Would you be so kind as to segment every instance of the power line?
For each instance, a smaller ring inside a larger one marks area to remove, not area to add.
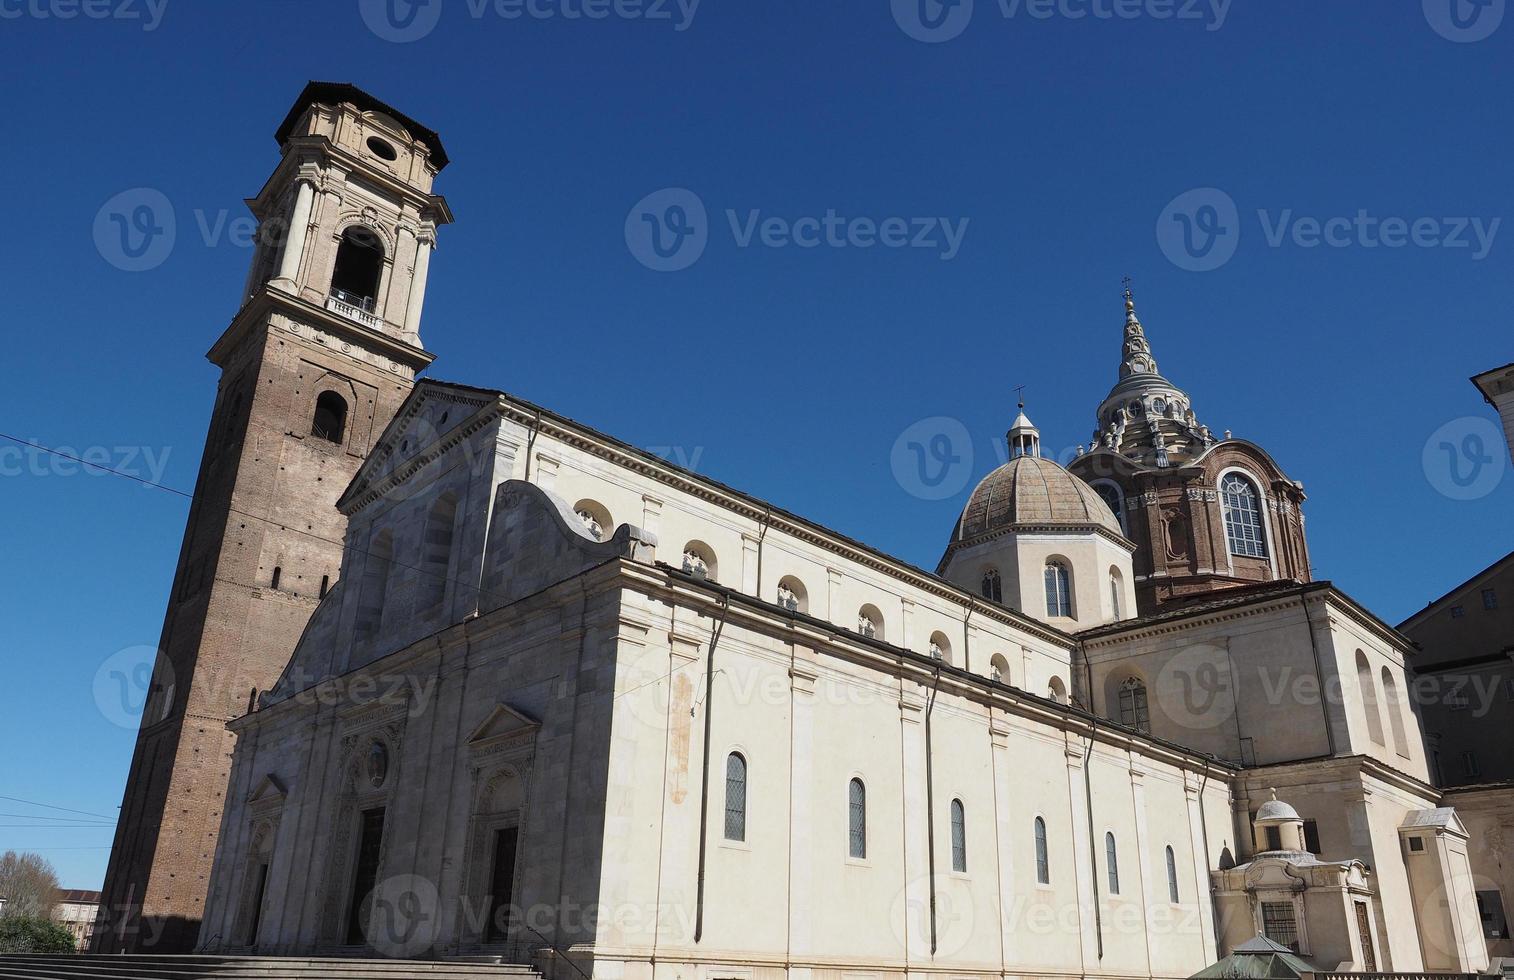
[[[0,813],[0,818],[17,818],[48,821],[62,823],[94,824],[100,821],[65,817],[55,817],[43,814],[17,813]],[[112,818],[101,818],[107,820]]]
[[[10,801],[32,806],[95,817],[114,822],[118,817],[74,809],[7,796],[0,796],[0,800]]]

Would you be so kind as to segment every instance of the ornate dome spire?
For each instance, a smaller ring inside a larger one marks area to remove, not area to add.
[[[1093,436],[1094,448],[1117,452],[1138,463],[1158,467],[1178,465],[1201,454],[1215,442],[1207,427],[1200,424],[1195,416],[1188,395],[1160,374],[1152,349],[1136,310],[1132,291],[1127,284],[1124,294],[1126,316],[1119,380],[1098,409],[1098,427]]]
[[[1040,457],[1040,436],[1039,431],[1025,414],[1023,400],[1018,405],[1019,412],[1007,434],[1010,456],[1012,458],[1027,456]]]

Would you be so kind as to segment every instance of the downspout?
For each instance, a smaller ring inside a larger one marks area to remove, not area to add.
[[[1093,905],[1098,959],[1102,961],[1104,954],[1104,942],[1102,932],[1102,916],[1097,857],[1096,833],[1092,805],[1091,774],[1091,761],[1092,749],[1096,739],[1098,723],[1097,715],[1089,714],[1093,727],[1086,745],[1084,756],[1085,805],[1089,838],[1090,860],[1090,868],[1093,892]]]
[[[1222,939],[1220,929],[1220,919],[1213,876],[1208,866],[1210,850],[1207,828],[1207,815],[1205,807],[1204,793],[1210,773],[1206,763],[1198,792],[1198,802],[1200,813],[1201,835],[1203,850],[1203,864],[1208,885],[1216,954],[1220,951]]]
[[[528,433],[526,448],[526,457],[523,481],[529,483],[531,479],[531,472],[532,450],[539,430],[541,418],[540,409],[535,415]]]
[[[770,522],[771,512],[771,506],[769,506],[764,513],[757,540],[757,552],[756,585],[755,595],[760,599],[762,598],[762,577],[763,555],[763,545]]]
[[[722,594],[720,618],[712,634],[706,671],[705,712],[700,823],[700,832],[698,854],[695,943],[701,940],[703,927],[706,871],[711,735],[713,708],[712,694],[715,675],[715,653],[725,622],[729,607],[729,596]]]
[[[935,665],[931,694],[928,700],[925,713],[925,734],[927,810],[927,842],[931,947],[932,957],[936,954],[938,945],[937,932],[937,912],[935,868],[933,782],[932,747],[932,713],[938,690],[941,673],[941,666],[938,660]]]

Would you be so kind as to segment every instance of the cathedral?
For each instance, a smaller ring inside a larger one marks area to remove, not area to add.
[[[1338,588],[1310,576],[1301,488],[1261,446],[1209,429],[1186,393],[1161,374],[1130,290],[1109,334],[1122,359],[1089,447],[1065,468],[1045,456],[1024,405],[1006,432],[1008,459],[972,489],[933,574],[510,393],[418,377],[432,360],[419,335],[431,248],[452,212],[431,186],[448,161],[437,133],[349,84],[311,83],[276,132],[282,160],[251,206],[264,229],[237,315],[209,353],[223,374],[164,630],[160,677],[141,727],[109,871],[97,952],[174,948],[220,954],[501,960],[558,980],[904,980],[908,975],[1187,978],[1234,953],[1277,948],[1321,971],[1478,973],[1514,951],[1485,932],[1481,893],[1501,850],[1469,830],[1430,772],[1418,709],[1409,698],[1416,645]]]

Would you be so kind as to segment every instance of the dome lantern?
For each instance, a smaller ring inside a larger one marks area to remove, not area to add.
[[[1041,456],[1039,431],[1028,418],[1024,411],[1023,401],[1018,404],[1019,412],[1007,434],[1010,459],[1028,456],[1037,458]]]

